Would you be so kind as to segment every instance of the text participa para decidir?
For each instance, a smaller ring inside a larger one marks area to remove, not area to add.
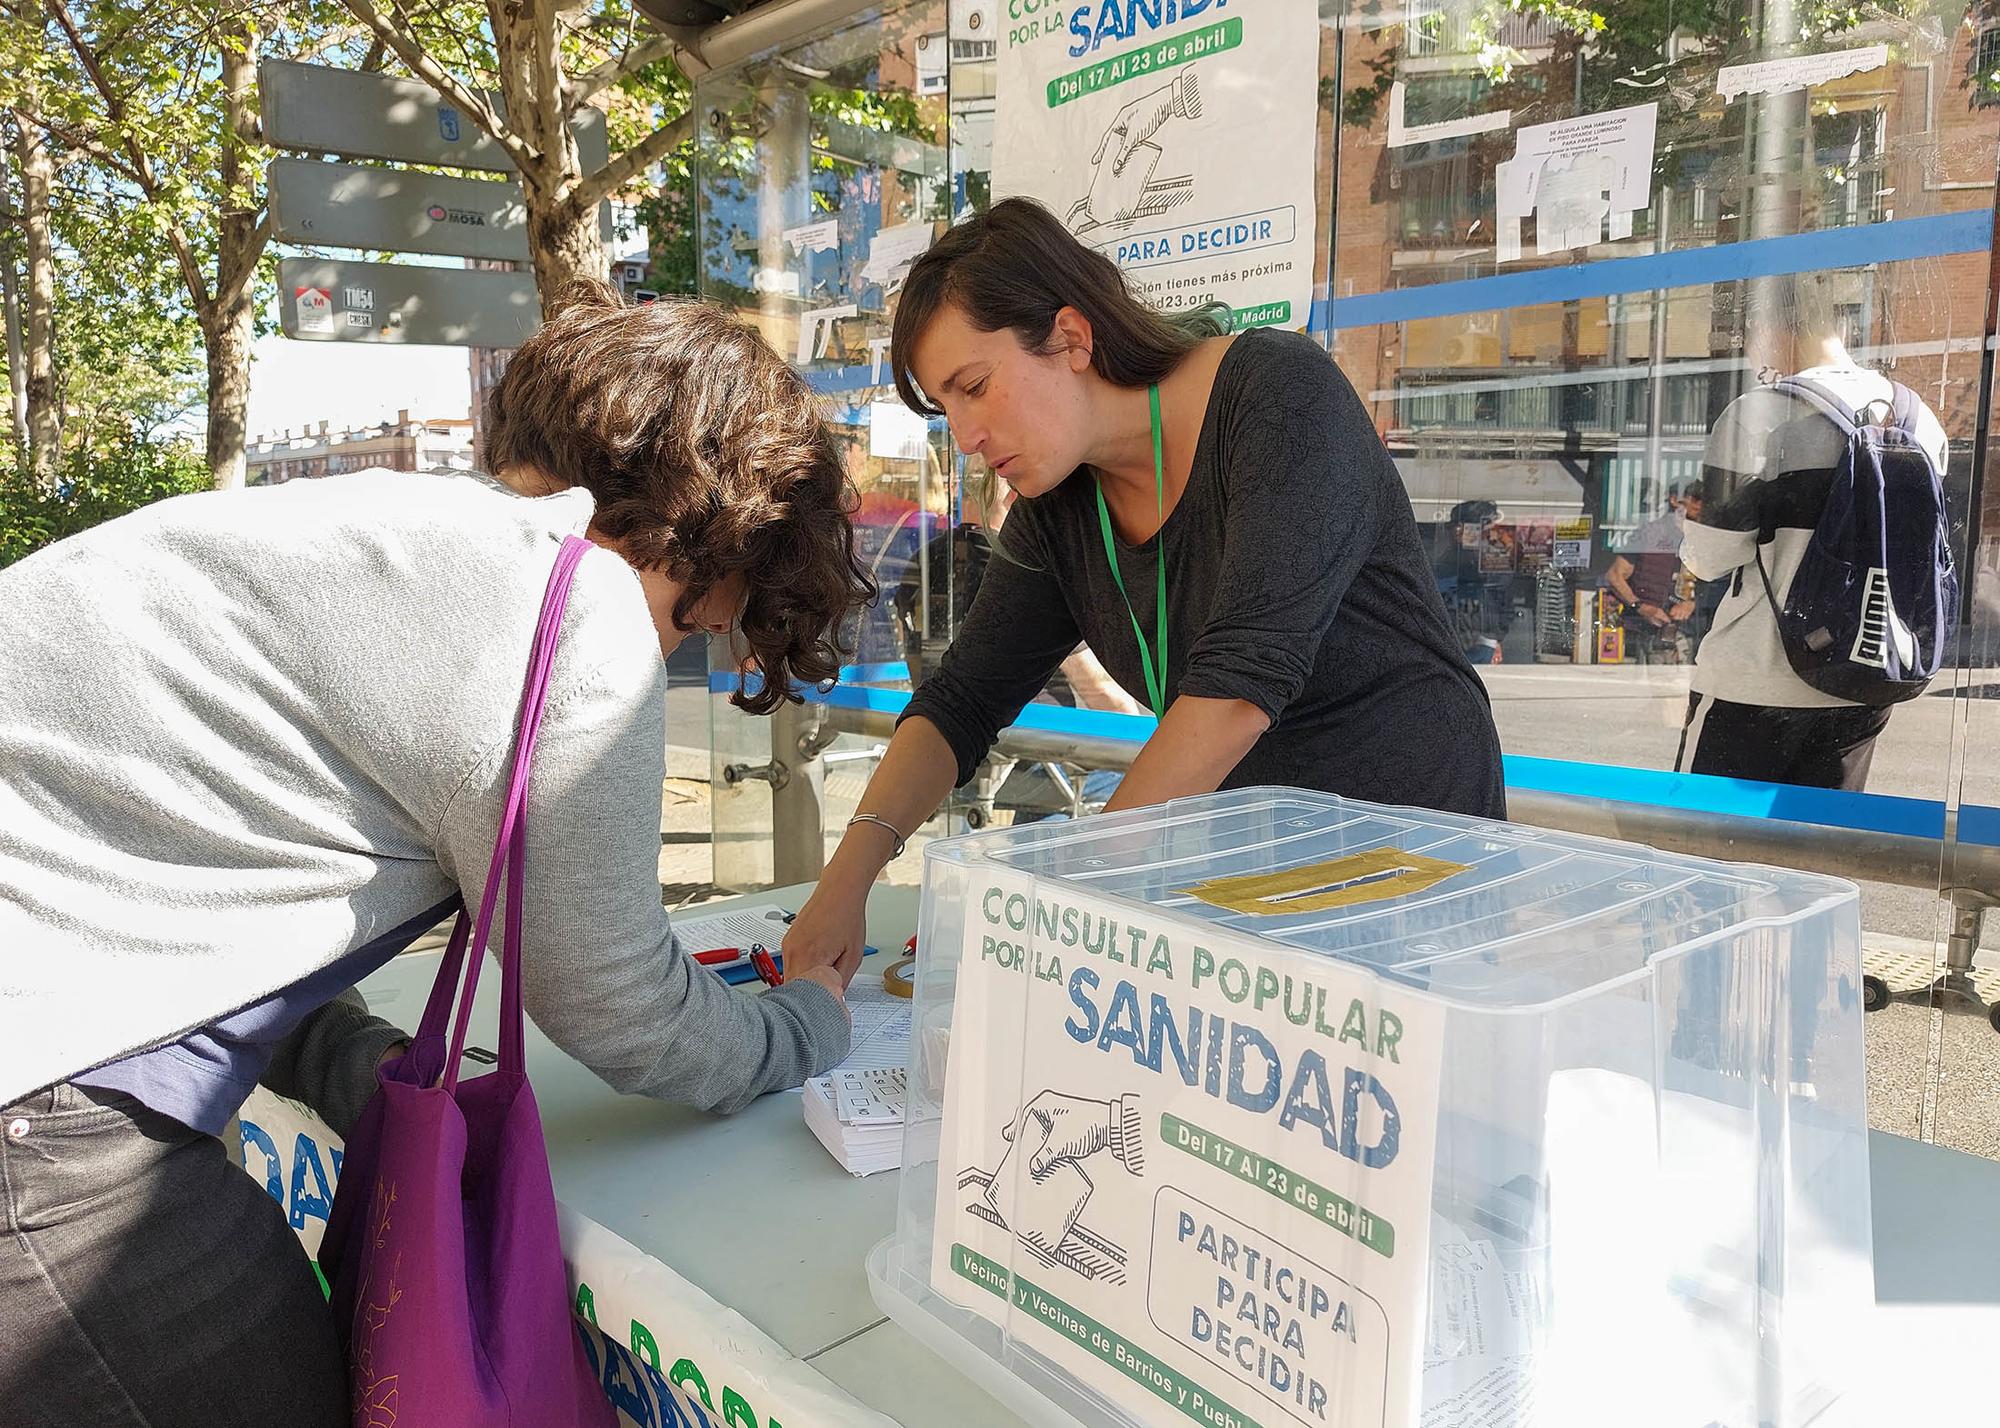
[[[1336,1096],[1327,1054],[1310,1047],[1290,1058],[1260,1026],[1192,1005],[1181,1007],[1157,990],[1142,997],[1136,982],[1123,976],[1108,980],[1089,964],[1063,971],[1063,953],[1143,969],[1147,978],[1176,982],[1185,967],[1187,986],[1286,1020],[1332,1043],[1336,1054],[1365,1058],[1378,1070],[1401,1062],[1402,1021],[1390,1012],[1298,973],[1284,972],[1197,945],[1178,950],[1169,938],[1091,910],[992,887],[981,898],[981,916],[994,931],[982,936],[979,956],[998,968],[1065,985],[1072,1010],[1061,1029],[1077,1043],[1129,1058],[1133,1064],[1253,1114],[1277,1113],[1280,1130],[1311,1128],[1326,1148],[1373,1170],[1391,1164],[1399,1147],[1401,1122],[1392,1093],[1370,1069],[1343,1064]]]
[[[1175,1244],[1209,1261],[1215,1270],[1211,1299],[1188,1307],[1187,1336],[1192,1343],[1233,1364],[1244,1375],[1324,1421],[1328,1390],[1305,1369],[1317,1357],[1308,1344],[1308,1331],[1322,1353],[1327,1334],[1356,1343],[1356,1315],[1339,1280],[1323,1281],[1308,1262],[1296,1259],[1278,1246],[1257,1244],[1232,1232],[1233,1223],[1221,1216],[1194,1213],[1207,1208],[1187,1199],[1174,1216]]]

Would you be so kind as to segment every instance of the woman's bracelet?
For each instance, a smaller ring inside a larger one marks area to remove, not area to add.
[[[901,856],[905,850],[906,842],[903,836],[888,820],[870,813],[858,813],[848,820],[847,828],[851,828],[860,823],[868,823],[876,825],[890,832],[896,842],[890,856],[891,860]]]

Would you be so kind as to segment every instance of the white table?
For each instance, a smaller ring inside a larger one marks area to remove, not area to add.
[[[907,1425],[1008,1425],[1019,1420],[883,1315],[869,1294],[863,1256],[893,1228],[899,1177],[891,1172],[857,1180],[844,1172],[805,1128],[797,1095],[772,1095],[728,1119],[615,1093],[529,1027],[527,1060],[544,1122],[557,1197],[740,1312],[779,1343],[860,1400]],[[2000,1339],[2000,1164],[1885,1134],[1871,1133],[1879,1346],[1862,1385],[1814,1428],[1948,1428],[2000,1419],[1981,1352]],[[380,1015],[411,1025],[435,974],[436,955],[399,957],[362,987]],[[871,895],[867,914],[872,945],[900,950],[916,921],[916,890],[884,886]],[[491,1027],[498,977],[484,976],[476,1027]],[[810,888],[795,887],[757,896],[796,909]],[[861,976],[877,976],[896,954],[889,950],[865,960]]]

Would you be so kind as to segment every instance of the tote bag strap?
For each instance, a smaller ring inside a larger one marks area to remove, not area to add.
[[[441,1087],[449,1094],[457,1089],[471,1012],[484,958],[477,953],[467,958],[467,948],[486,948],[504,868],[508,900],[503,929],[502,982],[498,1069],[502,1075],[524,1076],[524,1013],[521,994],[521,926],[523,914],[527,786],[564,610],[576,568],[593,543],[571,535],[564,539],[550,576],[528,662],[517,729],[516,751],[496,842],[476,920],[462,907],[413,1043],[418,1083],[428,1085],[442,1071]],[[440,1067],[421,1063],[438,1055],[444,1024],[455,999],[458,1005],[450,1045]]]

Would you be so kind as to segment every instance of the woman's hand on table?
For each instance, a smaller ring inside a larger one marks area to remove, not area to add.
[[[845,990],[847,979],[832,967],[822,966],[795,973],[788,971],[785,978],[787,983],[797,980],[809,981],[819,984],[834,994],[845,1009]]]
[[[860,964],[866,946],[865,933],[866,885],[856,890],[839,881],[824,878],[787,928],[782,945],[786,979],[804,978],[818,981],[842,993]]]

